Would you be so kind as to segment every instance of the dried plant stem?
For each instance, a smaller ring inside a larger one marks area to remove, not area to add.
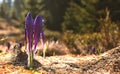
[[[45,58],[46,52],[48,48],[48,43],[47,41],[44,45],[43,43],[43,58]]]
[[[45,54],[46,52],[47,51],[43,50],[43,58],[45,58]]]

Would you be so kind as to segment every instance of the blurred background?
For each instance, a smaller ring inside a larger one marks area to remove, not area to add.
[[[0,0],[0,36],[1,40],[0,43],[3,44],[7,41],[12,41],[19,42],[24,40],[24,24],[26,15],[29,11],[32,15],[34,19],[35,18],[37,14],[41,14],[43,16],[44,22],[45,28],[44,26],[46,41],[50,43],[53,43],[57,46],[50,49],[53,50],[57,50],[61,49],[61,51],[59,52],[58,50],[58,53],[66,52],[67,53],[69,49],[69,53],[80,54],[84,54],[82,55],[89,54],[99,54],[110,49],[114,47],[119,46],[119,42],[120,38],[119,36],[120,32],[119,27],[120,29],[120,0],[115,0],[117,1],[111,0]]]

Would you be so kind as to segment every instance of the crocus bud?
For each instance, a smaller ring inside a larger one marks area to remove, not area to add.
[[[27,43],[27,39],[29,44],[28,45],[28,54],[32,49],[32,45],[33,41],[32,43],[33,39],[33,19],[31,14],[29,12],[26,17],[25,24],[25,40]]]
[[[37,15],[34,22],[34,53],[36,53],[37,49],[36,51],[36,47],[38,43],[38,40],[39,42],[41,35],[43,37],[44,33],[43,35],[43,28],[44,24],[43,26],[42,16],[41,15]],[[43,39],[44,38],[42,38],[42,39]]]
[[[7,47],[6,52],[8,52],[11,46],[10,42],[7,42],[6,45]]]

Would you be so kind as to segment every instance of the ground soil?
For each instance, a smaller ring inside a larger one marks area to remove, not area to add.
[[[6,60],[9,60],[4,58],[8,56],[6,56],[2,57],[2,54],[1,57],[3,59],[0,59],[1,60],[3,61],[0,61],[0,74],[18,73],[28,73],[35,74],[33,73],[41,74],[39,73],[46,74],[120,74],[120,47],[117,47],[100,55],[90,55],[86,56],[72,55],[68,54],[70,55],[55,56],[51,56],[43,58],[44,57],[38,56],[36,54],[35,59],[35,61],[38,61],[34,63],[34,68],[33,70],[29,70],[26,68],[26,64],[24,60],[24,62],[18,62],[14,63]],[[6,55],[8,55],[7,53]]]

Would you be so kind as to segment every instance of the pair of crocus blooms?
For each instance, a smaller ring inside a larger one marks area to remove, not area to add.
[[[37,51],[36,47],[40,39],[41,39],[42,45],[44,44],[44,38],[43,25],[44,27],[42,16],[41,15],[37,15],[35,19],[35,21],[33,18],[31,14],[29,12],[26,17],[25,24],[25,41],[27,45],[28,43],[28,50],[27,48],[28,51],[26,52],[31,53],[29,52],[33,51],[34,55]]]

